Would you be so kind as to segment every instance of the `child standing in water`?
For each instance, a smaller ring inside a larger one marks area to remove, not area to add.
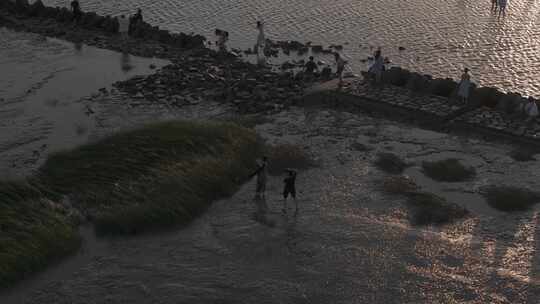
[[[291,169],[287,169],[286,172],[287,172],[287,176],[284,180],[284,188],[283,193],[284,201],[284,205],[282,210],[285,215],[287,212],[287,199],[289,195],[290,194],[293,199],[295,203],[295,215],[297,214],[298,210],[298,204],[296,198],[295,179],[296,181],[296,171],[295,171]]]

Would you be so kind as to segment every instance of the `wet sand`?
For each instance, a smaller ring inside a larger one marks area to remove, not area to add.
[[[448,303],[452,301],[472,303],[536,303],[540,292],[540,259],[537,253],[540,237],[537,226],[538,210],[509,214],[491,209],[477,193],[477,188],[486,184],[506,184],[538,188],[539,162],[516,162],[506,155],[511,147],[424,130],[359,114],[308,107],[303,109],[296,108],[270,116],[271,121],[255,128],[271,143],[292,143],[301,145],[317,158],[321,167],[299,173],[298,182],[300,213],[295,219],[291,205],[287,216],[280,215],[282,178],[271,178],[268,190],[266,221],[261,222],[255,215],[257,208],[253,200],[254,183],[247,184],[230,199],[217,202],[202,216],[184,229],[129,238],[107,238],[88,241],[86,253],[53,267],[28,282],[24,282],[3,297],[3,303],[341,303]],[[407,172],[426,190],[446,197],[452,202],[464,205],[472,212],[469,218],[441,227],[414,227],[409,224],[409,210],[401,198],[381,193],[380,182],[386,175],[372,165],[375,154],[380,151],[390,151],[415,164]],[[420,170],[421,161],[457,156],[476,168],[478,176],[470,183],[437,183],[423,176]],[[162,111],[174,118],[208,118],[229,111],[216,105],[186,107],[182,112]],[[145,107],[140,116],[130,115],[141,122],[152,118],[143,113],[159,113],[158,109]],[[374,149],[369,152],[353,150],[352,143],[360,143]],[[108,114],[105,122],[114,123],[114,115]],[[68,271],[61,271],[66,263]]]
[[[154,59],[142,58],[87,46],[82,44],[75,44],[34,34],[15,32],[0,27],[0,69],[7,72],[0,75],[0,117],[2,117],[0,143],[0,152],[3,156],[0,162],[1,178],[11,178],[28,174],[29,170],[35,169],[48,153],[74,147],[88,141],[93,130],[100,126],[90,117],[94,111],[90,97],[102,89],[109,91],[115,81],[125,80],[137,75],[145,75],[155,72],[149,67],[152,63],[158,68],[164,66],[169,61]]]

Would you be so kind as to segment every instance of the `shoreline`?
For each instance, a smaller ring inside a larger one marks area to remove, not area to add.
[[[240,113],[266,113],[281,110],[291,105],[296,105],[306,98],[304,84],[290,73],[275,73],[268,69],[260,68],[232,56],[219,54],[205,47],[198,46],[185,48],[163,41],[130,39],[129,54],[146,57],[157,57],[171,60],[173,63],[148,76],[138,77],[115,83],[115,87],[127,93],[135,99],[144,99],[150,101],[179,107],[189,104],[196,104],[210,99],[226,103],[233,103]],[[122,50],[117,35],[102,31],[80,28],[59,29],[57,22],[47,22],[55,19],[47,18],[25,17],[21,19],[7,15],[0,11],[0,25],[17,30],[27,31],[75,42],[118,51]],[[438,96],[450,97],[448,92],[455,83],[436,79],[427,84],[413,76],[392,78],[390,73],[399,73],[393,70],[389,73],[387,84],[394,85],[393,81],[397,83],[411,83],[412,92],[434,93],[433,88],[445,93]],[[498,104],[505,97],[492,88],[479,88],[480,93],[476,93],[475,100],[480,106]],[[380,98],[374,101],[384,103]]]

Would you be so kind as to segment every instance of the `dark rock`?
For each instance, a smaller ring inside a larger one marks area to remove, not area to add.
[[[411,73],[408,71],[399,67],[392,67],[391,69],[384,71],[382,77],[382,81],[385,83],[394,85],[399,86],[405,86],[407,83]]]
[[[312,52],[315,53],[319,53],[323,51],[323,47],[320,45],[313,45],[311,48]]]
[[[479,105],[494,108],[497,104],[501,97],[505,95],[501,92],[497,90],[499,89],[488,87],[482,87],[476,89],[472,91],[471,96],[471,102],[475,105]]]
[[[401,46],[399,47],[398,48],[399,51],[404,51],[405,49],[406,48]]]
[[[456,82],[449,78],[445,78],[447,79],[434,79],[431,83],[429,88],[429,92],[432,94],[444,97],[448,97],[452,96],[452,94],[456,89],[458,85]]]

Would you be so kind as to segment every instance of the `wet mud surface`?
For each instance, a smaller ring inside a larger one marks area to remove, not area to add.
[[[255,129],[270,143],[289,143],[301,145],[318,161],[319,167],[300,172],[297,183],[300,211],[295,218],[291,201],[287,215],[282,215],[282,177],[271,177],[266,200],[267,212],[263,214],[253,198],[255,185],[249,182],[232,198],[215,203],[205,214],[184,229],[129,238],[86,239],[85,249],[79,255],[53,267],[5,294],[2,303],[285,303],[462,303],[536,303],[540,292],[540,259],[537,252],[540,236],[537,226],[538,209],[510,214],[491,209],[478,193],[478,188],[487,184],[501,184],[538,188],[538,165],[536,161],[516,162],[507,155],[511,147],[429,131],[363,115],[317,108],[294,108],[275,114]],[[409,223],[409,211],[402,197],[381,192],[381,180],[388,176],[373,166],[376,153],[390,151],[413,164],[405,172],[426,191],[433,192],[467,208],[471,212],[465,219],[440,227],[416,227]],[[202,104],[175,111],[140,104],[123,113],[132,119],[128,124],[120,113],[111,112],[102,117],[104,133],[155,119],[172,118],[203,119],[228,117],[234,111],[217,105]],[[421,170],[421,161],[449,158],[457,158],[477,170],[477,178],[461,183],[438,183],[424,176]],[[114,104],[110,95],[97,104]],[[360,144],[370,149],[356,149]]]
[[[91,96],[99,94],[99,90],[110,91],[112,82],[128,79],[136,75],[146,75],[152,73],[151,64],[159,68],[169,62],[165,60],[150,59],[121,54],[80,44],[74,44],[33,34],[14,32],[0,27],[0,69],[3,71],[0,76],[0,115],[1,119],[0,152],[2,156],[0,168],[2,178],[11,178],[26,174],[38,165],[40,160],[50,152],[70,148],[88,141],[90,134],[98,127],[92,117],[94,113]]]
[[[509,91],[538,96],[540,89],[535,80],[539,77],[540,54],[538,40],[540,25],[538,15],[540,3],[528,0],[509,1],[506,18],[501,18],[490,11],[491,1],[458,0],[449,1],[414,0],[410,1],[354,1],[350,0],[328,1],[240,1],[232,0],[190,1],[108,0],[88,0],[81,3],[83,10],[94,11],[106,15],[132,14],[136,8],[142,8],[147,21],[173,31],[202,34],[213,41],[215,28],[226,29],[230,34],[229,46],[244,49],[253,47],[256,40],[255,20],[262,19],[266,24],[266,36],[276,40],[294,40],[327,46],[337,44],[345,46],[343,52],[351,64],[353,71],[357,74],[367,66],[360,61],[373,53],[373,49],[381,45],[384,56],[389,56],[394,63],[405,68],[441,77],[459,78],[462,67],[470,67],[472,74],[472,80],[483,86],[493,86]],[[66,2],[62,0],[45,0],[46,5],[66,6]]]

